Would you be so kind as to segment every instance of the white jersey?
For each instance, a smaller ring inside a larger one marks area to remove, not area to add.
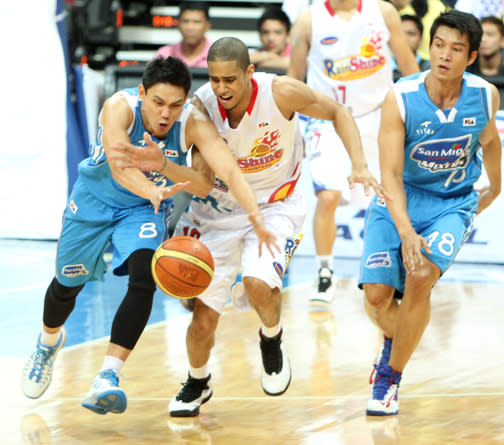
[[[226,140],[243,174],[255,193],[258,204],[271,203],[282,199],[292,194],[301,173],[301,166],[303,154],[302,139],[296,130],[296,118],[286,119],[279,110],[272,94],[272,82],[275,75],[264,73],[255,73],[252,78],[253,92],[248,109],[237,128],[230,128],[227,113],[217,100],[209,82],[196,91],[195,95],[201,100],[222,137]],[[191,204],[192,210],[203,216],[211,217],[217,212],[222,216],[234,211],[243,211],[224,182],[217,177],[210,195],[205,198],[194,197]]]
[[[391,55],[388,45],[390,34],[380,10],[377,0],[359,0],[358,8],[350,21],[345,21],[334,12],[328,2],[311,5],[312,25],[311,45],[308,55],[307,85],[333,98],[348,107],[356,118],[379,107],[393,82]]]

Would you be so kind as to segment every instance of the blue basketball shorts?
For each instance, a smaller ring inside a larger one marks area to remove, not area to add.
[[[150,249],[155,250],[167,236],[169,219],[173,210],[173,202],[169,200],[163,204],[159,212],[155,214],[152,205],[148,204],[129,208],[118,208],[107,205],[88,192],[85,186],[77,181],[63,216],[63,225],[57,248],[57,270],[56,275],[59,282],[66,286],[77,286],[93,280],[102,281],[107,268],[103,256],[109,245],[113,245],[113,254],[112,265],[115,275],[128,275],[126,261],[133,252],[140,249]]]
[[[415,231],[426,239],[432,251],[432,254],[423,253],[428,259],[439,267],[443,274],[454,260],[459,250],[472,231],[474,218],[477,212],[478,196],[475,191],[463,196],[451,197],[444,197],[434,196],[430,193],[406,187],[408,213]],[[406,273],[402,262],[401,241],[393,220],[383,200],[375,197],[369,206],[365,215],[364,238],[364,251],[361,259],[359,287],[364,283],[379,283],[389,285],[403,293]]]

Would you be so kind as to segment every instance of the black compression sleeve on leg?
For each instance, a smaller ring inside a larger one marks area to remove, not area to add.
[[[151,271],[151,262],[154,251],[149,249],[142,249],[132,253],[128,260],[128,267],[129,277],[128,290],[122,302],[117,311],[112,325],[111,338],[111,342],[130,350],[134,348],[148,321],[152,308],[153,298],[156,288]]]
[[[48,327],[55,328],[63,325],[71,313],[75,305],[75,301],[78,294],[84,286],[68,287],[61,284],[54,277],[46,292],[44,303],[43,323]]]

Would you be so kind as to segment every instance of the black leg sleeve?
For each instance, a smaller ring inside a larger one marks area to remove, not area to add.
[[[149,249],[143,249],[133,252],[128,261],[128,267],[129,279],[128,290],[122,302],[117,311],[112,325],[111,338],[111,342],[130,350],[134,348],[148,321],[152,308],[153,298],[156,288],[151,271],[151,261],[154,251]]]
[[[84,286],[68,287],[59,283],[54,277],[46,292],[44,303],[43,323],[48,327],[55,328],[63,325],[73,310],[76,298],[78,294]]]

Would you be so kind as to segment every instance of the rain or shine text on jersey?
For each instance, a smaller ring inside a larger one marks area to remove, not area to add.
[[[96,142],[90,146],[90,156],[79,164],[79,176],[90,192],[104,202],[112,206],[121,208],[145,204],[148,200],[134,194],[116,182],[112,177],[102,142],[101,112]],[[181,114],[162,141],[151,135],[153,140],[170,160],[181,165],[186,165],[187,149],[185,139],[185,125],[193,105],[186,104]],[[141,116],[141,102],[139,98],[137,88],[130,88],[118,92],[125,97],[134,115],[133,121],[128,130],[131,144],[141,147],[146,146],[144,139],[145,128]],[[160,173],[155,171],[148,172],[144,171],[144,175],[158,186],[169,186],[173,184],[171,180]]]
[[[308,57],[307,84],[311,87],[328,95],[349,108],[354,116],[360,116],[374,110],[380,106],[393,81],[391,59],[391,55],[388,45],[390,34],[376,0],[360,0],[356,11],[349,21],[342,19],[330,6],[327,2],[318,2],[311,6],[312,24],[311,42]]]
[[[226,112],[219,103],[209,84],[204,85],[195,93],[204,105],[221,135],[226,141],[247,181],[254,191],[259,204],[280,200],[293,193],[301,172],[301,165],[303,153],[302,138],[295,124],[296,117],[289,120],[284,117],[277,106],[272,93],[272,82],[275,75],[264,73],[255,73],[252,80],[253,91],[252,98],[247,111],[236,128],[230,127]],[[203,214],[206,207],[209,213],[217,211],[221,213],[242,209],[220,179],[216,177],[216,183],[208,198],[202,199],[194,196],[191,208]]]
[[[403,178],[405,184],[431,192],[437,195],[448,196],[462,195],[470,192],[481,173],[481,157],[478,152],[479,146],[479,137],[491,118],[492,114],[492,105],[490,84],[481,78],[468,73],[464,74],[460,96],[455,106],[447,110],[440,110],[431,100],[425,88],[425,79],[429,71],[408,76],[396,83],[393,88],[400,113],[406,129],[405,146],[405,162]]]

